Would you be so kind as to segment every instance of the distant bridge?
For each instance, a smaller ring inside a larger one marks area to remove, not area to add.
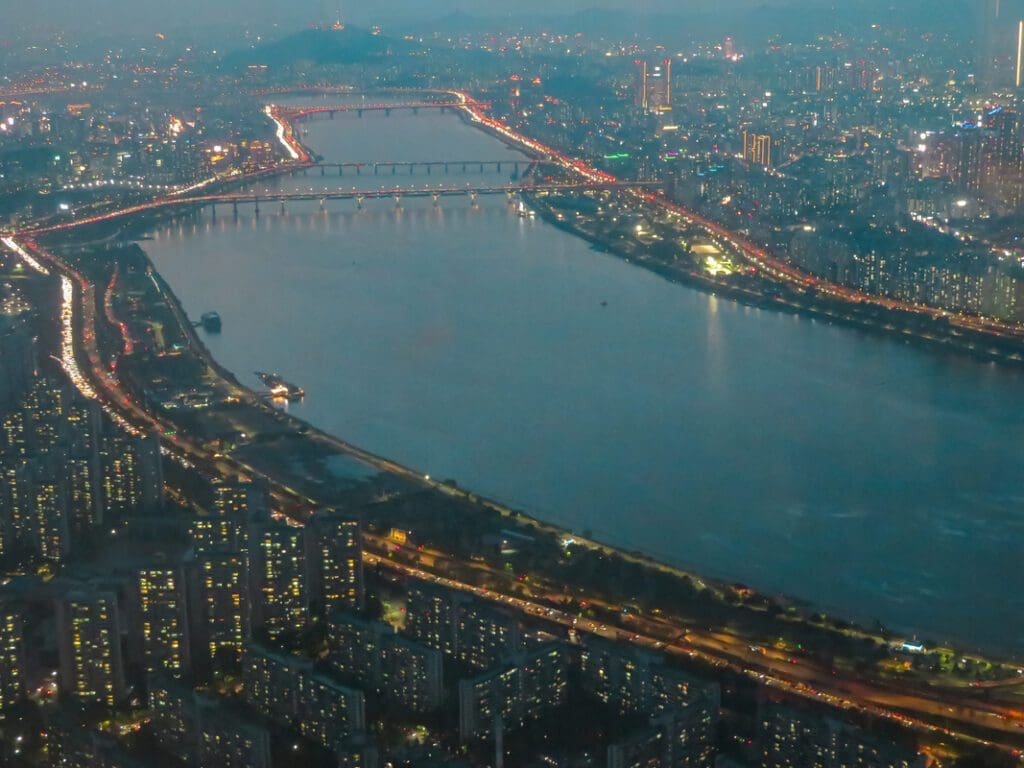
[[[92,224],[111,222],[124,217],[165,209],[198,206],[232,205],[235,209],[242,204],[254,204],[258,213],[260,203],[280,202],[283,207],[288,201],[319,201],[322,207],[328,200],[354,200],[361,205],[363,200],[392,198],[398,204],[404,198],[414,197],[418,198],[431,197],[438,203],[442,197],[465,196],[473,200],[482,195],[506,195],[511,199],[518,193],[546,193],[600,191],[626,189],[653,188],[660,186],[660,182],[614,181],[590,181],[480,186],[446,186],[414,188],[394,188],[304,191],[285,192],[269,190],[176,197],[165,197],[114,211],[77,220],[22,231],[18,235],[31,237],[65,231]]]
[[[294,121],[318,115],[326,115],[331,118],[340,113],[355,113],[361,117],[364,112],[383,112],[389,116],[392,111],[409,110],[417,114],[420,110],[437,109],[443,112],[466,108],[485,109],[490,106],[484,102],[455,100],[439,101],[419,100],[421,101],[403,101],[371,103],[367,102],[360,103],[327,105],[322,104],[302,105],[276,105],[277,113],[286,119]]]
[[[537,165],[539,161],[523,159],[499,159],[493,160],[408,161],[379,161],[367,162],[315,163],[296,169],[293,174],[309,175],[319,170],[319,176],[336,175],[343,176],[347,173],[353,173],[357,176],[368,175],[415,175],[419,170],[431,176],[436,170],[439,175],[453,173],[476,173],[512,171],[518,174],[533,165]]]

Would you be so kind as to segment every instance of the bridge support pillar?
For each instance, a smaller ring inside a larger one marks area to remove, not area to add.
[[[363,111],[362,109],[358,109],[357,112],[358,117],[361,118],[363,117]]]
[[[321,166],[320,171],[321,171],[321,175],[322,177],[326,175],[326,166]]]
[[[444,173],[447,175],[449,172],[449,163],[445,162],[444,165]]]
[[[211,204],[211,217],[212,221],[216,222],[216,213],[217,209],[216,204]]]
[[[477,193],[474,189],[469,192],[471,204],[475,208],[477,205]]]
[[[400,207],[401,203],[401,195],[397,194],[394,195],[395,206],[396,208]]]
[[[321,197],[319,202],[320,204],[320,209],[323,213],[325,210],[325,205],[326,199],[322,197]]]
[[[363,202],[364,198],[361,194],[356,196],[357,207],[358,211],[363,209]]]
[[[283,217],[287,212],[285,203],[282,199],[280,206],[280,213]]]
[[[385,109],[385,115],[388,117],[390,117],[391,113],[391,109],[389,108],[387,109]]]
[[[430,175],[432,174],[432,165],[428,163],[426,167],[427,167],[427,174]]]
[[[502,164],[500,161],[496,163],[496,169],[499,174],[502,170]]]
[[[439,193],[434,192],[432,195],[433,204],[435,208],[439,207],[440,201],[440,197]]]
[[[232,205],[233,212],[233,216],[237,219],[238,215],[238,206],[237,202],[233,202]]]

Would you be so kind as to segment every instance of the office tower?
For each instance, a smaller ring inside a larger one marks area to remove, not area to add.
[[[634,63],[634,105],[642,110],[646,111],[648,107],[648,65],[646,61],[637,59]]]
[[[761,765],[765,768],[922,768],[927,762],[914,748],[902,746],[868,734],[856,726],[814,713],[774,704],[764,706],[760,719],[762,759]]]
[[[568,664],[564,649],[557,645],[549,645],[519,656],[506,664],[473,678],[460,680],[458,684],[460,737],[463,741],[491,736],[497,728],[508,731],[520,727],[527,721],[541,717],[551,710],[566,703],[568,690]]]
[[[242,658],[243,646],[249,635],[249,569],[247,559],[243,554],[233,551],[213,551],[199,554],[189,566],[189,598],[193,649],[205,667],[214,673],[234,668]]]
[[[115,593],[88,588],[71,590],[57,601],[57,636],[59,659],[59,679],[61,688],[64,693],[82,702],[114,706],[124,697],[125,687],[121,647],[121,628],[119,612]]]
[[[188,672],[190,665],[189,640],[184,583],[180,570],[174,567],[141,569],[135,573],[130,594],[129,613],[130,626],[129,645],[132,659],[147,674],[161,672],[178,677]]]
[[[307,616],[307,592],[305,584],[305,558],[304,529],[273,521],[253,526],[250,533],[251,601],[252,626],[274,638],[286,632],[299,631],[305,627]]]
[[[0,601],[0,711],[11,707],[18,703],[24,694],[24,662],[23,630],[21,612],[17,605]]]
[[[197,768],[272,768],[270,737],[266,728],[252,721],[248,716],[231,710],[221,701],[197,694],[200,728]]]
[[[1019,20],[1017,27],[1017,38],[1015,64],[1015,87],[1020,90],[1024,83],[1024,20]]]
[[[772,139],[770,135],[743,131],[743,159],[752,165],[756,165],[767,168],[771,167],[773,163],[772,152]]]
[[[328,617],[327,634],[331,649],[329,660],[331,666],[343,679],[352,681],[358,686],[377,690],[384,698],[417,712],[430,711],[440,706],[443,696],[442,652],[395,633],[392,627],[382,622],[371,622],[343,612],[337,612]]]
[[[363,587],[363,571],[360,524],[359,520],[331,510],[321,510],[314,514],[306,530],[308,576],[307,585],[311,602],[321,614],[329,615],[339,609],[357,610],[362,607]]]

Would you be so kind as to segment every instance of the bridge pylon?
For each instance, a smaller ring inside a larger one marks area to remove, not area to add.
[[[362,210],[363,208],[364,195],[358,195],[356,196],[357,208],[358,210]]]
[[[435,208],[440,206],[440,194],[435,191],[432,195],[433,204]]]

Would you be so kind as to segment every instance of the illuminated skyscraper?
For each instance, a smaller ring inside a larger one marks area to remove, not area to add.
[[[329,510],[322,510],[315,514],[306,530],[308,574],[307,584],[311,600],[316,607],[327,615],[338,609],[358,609],[362,606],[363,572],[360,523],[357,519]]]
[[[486,737],[493,733],[496,723],[500,722],[504,729],[511,730],[520,727],[529,720],[541,717],[548,711],[565,703],[568,695],[568,663],[564,649],[558,645],[550,645],[514,659],[505,665],[470,679],[461,680],[458,687],[460,736],[464,741]]]
[[[132,651],[133,660],[148,674],[163,672],[175,677],[181,676],[188,670],[190,661],[184,586],[180,571],[175,568],[148,568],[137,571],[133,580],[130,610],[131,630],[129,634],[129,647]]]
[[[198,757],[199,768],[271,768],[272,762],[269,732],[265,727],[226,708],[221,700],[197,694],[200,727]]]
[[[191,628],[196,656],[213,672],[233,668],[242,658],[243,645],[249,634],[249,571],[247,558],[241,553],[234,551],[210,551],[198,555],[190,568],[190,606]]]
[[[257,644],[252,644],[247,648],[243,664],[244,699],[254,708],[272,720],[284,725],[298,724],[299,732],[329,749],[337,740],[365,731],[365,703],[363,692],[342,685],[327,675],[315,671],[311,660],[270,650]]]
[[[261,629],[273,638],[287,631],[301,631],[306,625],[308,595],[305,582],[306,569],[304,535],[304,529],[273,521],[254,525],[250,534],[250,561],[253,587],[251,605],[254,629]]]
[[[16,606],[0,602],[0,711],[18,703],[24,692],[24,655],[21,614]]]
[[[671,107],[672,89],[672,60],[667,58],[652,66],[645,60],[635,60],[634,65],[635,76],[634,89],[634,105],[645,111],[652,111],[666,110]]]
[[[397,634],[391,626],[382,622],[366,621],[346,612],[336,612],[328,618],[326,624],[331,651],[329,661],[331,666],[343,679],[352,681],[360,688],[377,690],[385,699],[399,703],[413,711],[423,712],[433,710],[440,706],[444,692],[442,672],[443,655],[441,651]]]
[[[1024,83],[1024,20],[1018,21],[1016,54],[1015,67],[1015,88],[1020,89]]]
[[[59,678],[61,689],[68,695],[82,702],[114,706],[124,697],[125,687],[121,647],[121,627],[116,595],[112,592],[84,589],[70,592],[57,601],[57,635],[59,658]]]
[[[771,135],[743,131],[743,154],[744,160],[752,165],[758,165],[767,168],[771,167],[773,163],[772,150],[772,139]]]
[[[647,107],[647,92],[648,66],[646,61],[637,59],[634,63],[634,105],[646,111]]]
[[[104,514],[116,520],[139,511],[153,511],[161,507],[163,496],[163,481],[160,449],[158,436],[153,433],[144,437],[129,437],[118,434],[109,436],[103,441],[101,452],[103,493],[104,497]]]

